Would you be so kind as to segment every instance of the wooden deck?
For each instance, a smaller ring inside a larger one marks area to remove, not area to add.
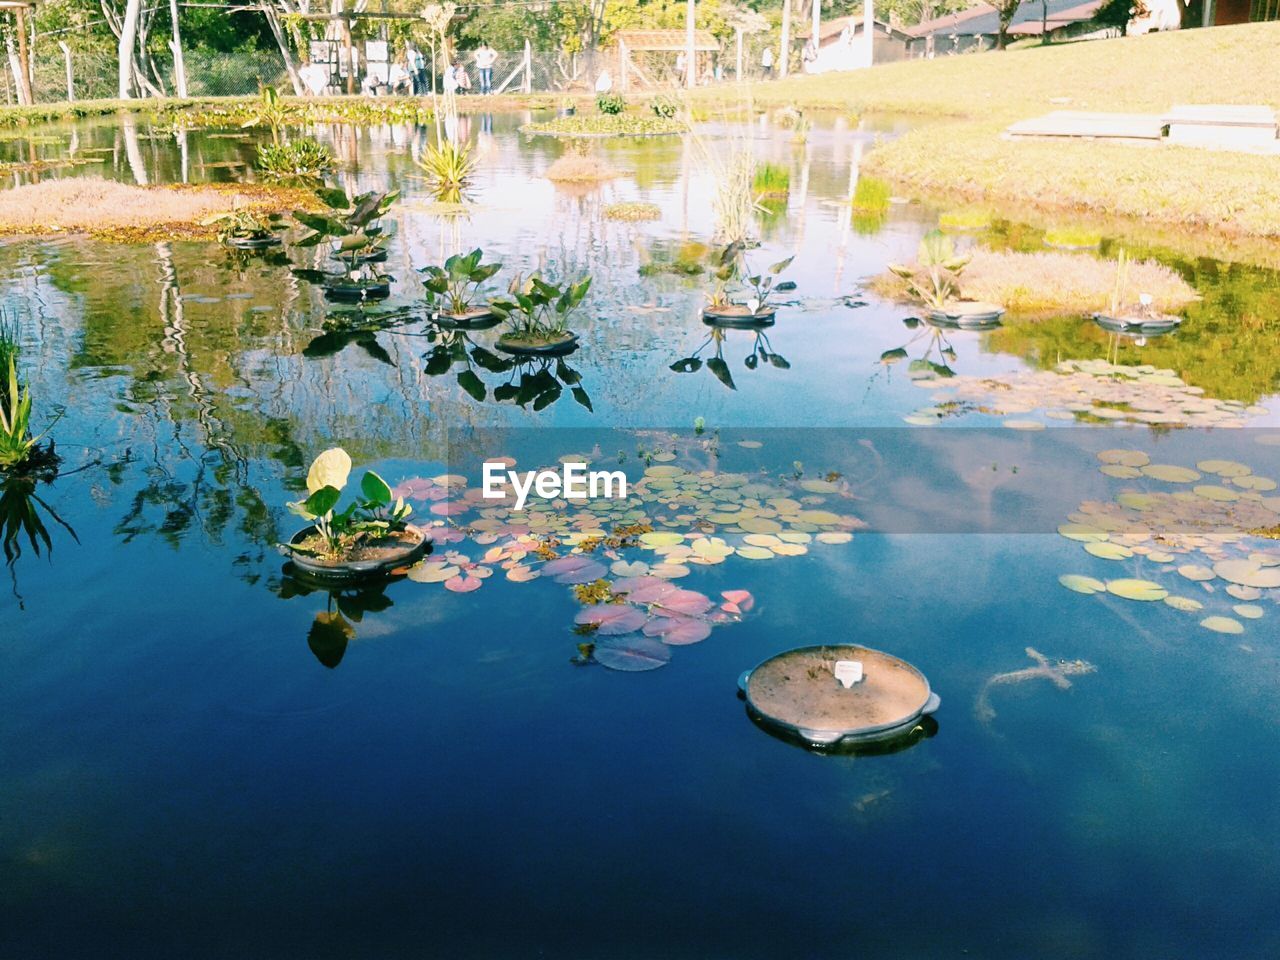
[[[1194,104],[1176,106],[1164,114],[1132,114],[1078,111],[1055,111],[1040,117],[1020,121],[1007,128],[1006,136],[1013,138],[1074,138],[1188,145],[1240,150],[1280,152],[1276,112],[1266,106]]]
[[[1159,141],[1163,137],[1164,120],[1158,114],[1130,114],[1076,111],[1055,111],[1040,117],[1017,122],[1006,130],[1010,137],[1057,137]]]

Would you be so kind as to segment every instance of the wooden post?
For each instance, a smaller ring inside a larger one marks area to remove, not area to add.
[[[187,82],[181,42],[178,7],[177,0],[169,0],[169,7],[171,16],[172,38],[170,45],[173,56],[176,92],[178,97],[184,99],[188,98]]]
[[[739,25],[736,29],[736,57],[735,80],[740,82],[743,78],[743,28]]]
[[[353,55],[353,50],[349,18],[345,17],[341,20],[342,26],[344,52],[347,68],[346,90],[348,95],[355,94],[355,79],[356,70]]]
[[[812,0],[811,39],[812,46],[815,58],[814,64],[816,69],[816,58],[820,49],[821,9],[821,0]]]
[[[620,90],[626,92],[629,87],[628,53],[625,40],[619,38],[618,65]]]
[[[685,87],[692,89],[696,84],[696,51],[695,38],[696,0],[686,0],[686,14]]]
[[[31,74],[26,21],[26,7],[20,6],[14,9],[16,23],[15,30],[18,40],[18,52],[19,74],[18,78],[20,103],[27,105],[34,104],[31,86]]]
[[[526,38],[524,49],[524,72],[523,91],[526,95],[532,92],[531,48],[530,41]]]
[[[781,27],[781,37],[778,64],[778,74],[780,78],[787,78],[789,71],[790,27],[791,15],[791,0],[784,0]]]
[[[65,42],[59,40],[58,44],[63,53],[65,66],[67,100],[72,103],[75,100],[71,54],[69,47]]]
[[[874,0],[864,0],[864,20],[863,24],[864,40],[864,64],[867,68],[873,65],[873,47],[875,23],[874,18]]]

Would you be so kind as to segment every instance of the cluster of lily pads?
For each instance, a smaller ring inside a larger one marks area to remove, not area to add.
[[[1161,602],[1177,610],[1202,616],[1200,626],[1220,634],[1242,634],[1245,621],[1264,618],[1268,607],[1280,602],[1280,547],[1266,544],[1280,533],[1280,500],[1275,479],[1257,475],[1247,464],[1221,459],[1200,460],[1194,467],[1153,463],[1144,451],[1117,448],[1099,453],[1103,474],[1128,481],[1154,481],[1124,488],[1112,501],[1085,501],[1059,530],[1061,535],[1080,544],[1085,552],[1102,560],[1139,566],[1138,576],[1103,579],[1077,573],[1061,576],[1061,585],[1081,594],[1107,594],[1134,601]],[[1186,596],[1181,590],[1197,592],[1197,597]]]
[[[700,642],[717,626],[737,621],[754,606],[754,597],[742,590],[723,591],[717,599],[675,585],[699,567],[723,564],[733,558],[756,562],[805,555],[814,544],[845,544],[862,523],[842,508],[851,495],[844,479],[723,472],[715,455],[699,456],[689,447],[681,465],[674,450],[647,451],[645,472],[631,484],[626,499],[554,500],[516,510],[514,496],[501,500],[488,499],[461,474],[411,478],[394,487],[395,496],[428,505],[418,513],[435,518],[420,525],[436,549],[432,555],[403,571],[414,582],[442,584],[449,591],[465,593],[477,590],[498,571],[515,583],[544,578],[572,587],[583,608],[574,619],[579,632],[588,635],[579,655],[614,669],[653,669],[669,661],[669,646]],[[586,455],[567,455],[561,462],[592,460]],[[754,441],[742,441],[747,450],[760,446]]]
[[[1248,417],[1266,413],[1265,408],[1231,400],[1220,400],[1204,396],[1204,389],[1186,384],[1174,371],[1149,365],[1127,366],[1096,359],[1061,362],[1051,370],[1017,372],[998,376],[955,376],[929,365],[910,370],[914,385],[933,390],[930,405],[915,410],[903,419],[912,425],[930,425],[942,419],[970,413],[1007,417],[1039,411],[1050,420],[1093,422],[1125,422],[1167,427],[1242,427]],[[1005,421],[1006,427],[1042,428],[1040,421],[1015,419]]]

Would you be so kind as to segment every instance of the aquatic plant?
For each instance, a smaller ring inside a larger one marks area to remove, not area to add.
[[[29,386],[23,386],[19,381],[16,364],[16,353],[11,347],[4,374],[0,378],[4,381],[5,389],[0,398],[0,471],[13,471],[21,468],[35,458],[41,440],[45,434],[31,435],[31,417],[32,399]]]
[[[592,114],[577,114],[528,124],[521,128],[523,132],[531,134],[571,137],[654,136],[678,134],[689,128],[682,119],[630,113],[606,114],[596,113]]]
[[[287,504],[290,511],[313,525],[314,533],[300,542],[281,545],[289,552],[338,561],[350,556],[366,543],[404,530],[412,510],[401,497],[394,497],[388,484],[374,471],[366,471],[361,480],[360,493],[341,511],[336,511],[352,468],[351,458],[341,447],[335,447],[323,452],[313,461],[306,479],[308,498]]]
[[[284,228],[283,217],[277,213],[268,213],[242,207],[238,207],[231,211],[219,213],[200,221],[201,226],[211,226],[216,228],[218,240],[222,242],[245,241],[250,242],[276,240],[278,232]]]
[[[445,139],[428,148],[417,162],[424,172],[436,200],[445,203],[462,203],[464,191],[469,186],[477,165],[469,145]]]
[[[750,314],[765,313],[769,308],[769,298],[774,291],[777,275],[784,271],[794,260],[794,255],[772,264],[767,269],[753,272],[745,255],[745,243],[736,242],[726,245],[720,252],[717,265],[713,272],[714,286],[707,296],[709,309],[721,311],[734,306],[741,306]],[[731,286],[735,281],[749,290],[750,294],[744,303],[736,304],[730,298]]]
[[[434,345],[424,355],[423,374],[435,377],[453,373],[457,383],[474,401],[483,402],[490,398],[497,403],[510,402],[522,407],[531,405],[533,410],[540,411],[560,399],[566,389],[578,404],[591,411],[593,407],[580,373],[569,365],[563,357],[522,357],[500,356],[471,340],[466,330],[430,329],[425,336]],[[483,376],[490,373],[506,377],[505,381],[490,387]]]
[[[951,231],[972,231],[983,230],[990,226],[994,218],[993,214],[989,209],[981,208],[967,208],[957,210],[945,211],[939,217],[939,229]]]
[[[501,263],[482,264],[483,251],[478,248],[467,254],[456,254],[446,259],[443,266],[431,265],[421,269],[428,304],[452,316],[464,316],[472,311],[482,285],[501,270]]]
[[[676,117],[678,115],[681,105],[680,100],[672,96],[663,94],[656,97],[651,101],[650,106],[654,114],[659,117],[669,119]]]
[[[512,280],[509,289],[509,297],[493,300],[490,305],[496,313],[509,323],[509,331],[500,338],[499,344],[527,348],[547,347],[570,341],[573,337],[567,326],[570,315],[581,306],[591,285],[592,277],[588,275],[574,283],[556,283],[547,281],[536,271],[523,279],[518,273]]]
[[[334,157],[327,147],[310,138],[300,138],[293,141],[260,145],[257,149],[256,162],[257,168],[270,177],[285,180],[292,178],[305,179],[319,179],[334,166]]]
[[[931,310],[941,310],[956,297],[958,290],[957,280],[969,262],[970,257],[957,255],[950,239],[939,230],[933,230],[922,238],[918,250],[918,267],[924,270],[925,277],[917,279],[917,268],[898,264],[889,264],[887,269],[905,281],[908,294]]]
[[[725,160],[717,156],[708,157],[707,162],[713,174],[715,185],[712,204],[716,219],[716,239],[728,244],[745,244],[750,237],[754,224],[754,215],[759,209],[753,190],[755,163],[754,157],[748,149],[741,149],[731,152]]]
[[[325,188],[316,192],[316,197],[328,207],[328,214],[315,214],[300,210],[294,212],[294,218],[314,232],[299,241],[298,246],[308,248],[328,241],[335,257],[344,265],[344,275],[340,276],[316,270],[295,269],[294,273],[302,279],[325,284],[331,296],[361,299],[368,295],[381,292],[390,279],[373,268],[373,264],[385,258],[385,248],[391,232],[380,223],[399,195],[397,191],[383,193],[372,191],[349,199],[342,190]]]
[[[661,219],[661,209],[656,204],[636,201],[615,203],[605,206],[602,212],[605,219],[626,222],[649,221]]]
[[[270,128],[273,144],[279,145],[284,142],[282,131],[287,113],[282,98],[275,87],[262,84],[254,113],[240,125],[245,128],[265,125]]]
[[[596,103],[598,111],[602,114],[609,115],[618,115],[623,113],[626,109],[627,104],[625,98],[619,94],[613,93],[601,94],[597,99]]]
[[[786,166],[766,162],[756,166],[753,178],[753,189],[758,197],[784,197],[789,193],[790,177],[790,171]]]

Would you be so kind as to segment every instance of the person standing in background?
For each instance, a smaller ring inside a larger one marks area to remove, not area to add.
[[[412,78],[414,95],[425,96],[428,92],[428,82],[425,58],[420,50],[415,46],[409,48],[408,68]]]
[[[774,62],[774,55],[771,47],[766,46],[763,51],[761,60],[762,78],[766,80],[771,79]]]
[[[497,53],[486,42],[482,41],[474,56],[474,62],[479,74],[479,92],[483,95],[492,94],[492,79],[493,69],[497,59]]]

